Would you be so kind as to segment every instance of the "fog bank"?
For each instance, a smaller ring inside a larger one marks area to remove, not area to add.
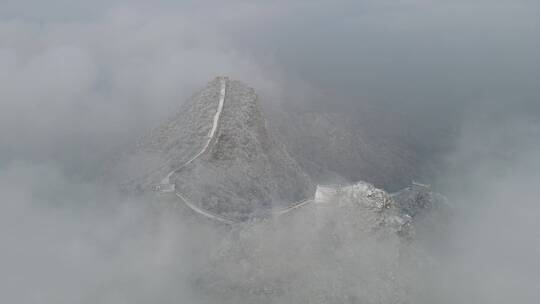
[[[540,162],[540,66],[539,3],[532,1],[370,1],[227,1],[92,1],[7,1],[0,2],[0,269],[0,301],[23,303],[166,303],[171,302],[216,303],[196,279],[218,268],[220,281],[246,285],[271,279],[298,277],[293,292],[275,298],[283,302],[302,302],[319,290],[354,293],[373,302],[389,299],[389,290],[373,282],[389,263],[388,254],[401,248],[395,239],[377,240],[368,235],[356,234],[341,248],[327,252],[313,244],[325,244],[307,215],[292,223],[269,220],[230,230],[216,228],[179,215],[146,199],[129,197],[99,185],[102,167],[117,156],[118,151],[177,110],[183,101],[215,76],[224,74],[249,83],[270,103],[294,109],[345,112],[365,106],[386,113],[395,113],[396,127],[417,135],[419,148],[442,160],[430,182],[434,189],[446,195],[453,206],[448,226],[418,236],[411,246],[420,262],[412,261],[396,273],[410,292],[404,296],[420,303],[536,303],[540,264],[536,258],[540,253],[538,189]],[[240,260],[219,259],[223,252],[239,252]],[[257,270],[253,282],[243,281],[251,270]],[[327,278],[309,277],[314,267]],[[243,301],[232,294],[228,301]]]

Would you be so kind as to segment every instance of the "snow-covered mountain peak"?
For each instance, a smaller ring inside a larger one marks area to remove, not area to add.
[[[204,210],[211,214],[239,220],[266,210],[287,208],[312,197],[316,189],[310,179],[266,126],[266,121],[258,102],[258,97],[254,89],[240,82],[224,77],[217,77],[202,90],[185,103],[177,114],[141,139],[136,148],[123,159],[127,180],[125,188],[174,194],[181,201],[198,210]]]

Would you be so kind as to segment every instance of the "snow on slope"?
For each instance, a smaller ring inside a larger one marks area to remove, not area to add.
[[[203,147],[200,152],[195,155],[185,163],[173,170],[168,173],[161,181],[160,185],[157,186],[156,190],[163,192],[175,192],[175,185],[171,183],[170,178],[175,172],[188,165],[197,159],[208,150],[208,148],[215,137],[216,131],[218,127],[220,117],[222,112],[225,99],[227,81],[227,77],[219,77],[220,83],[220,92],[218,104],[216,112],[214,116],[212,127],[208,134],[208,139]]]
[[[209,146],[207,151],[194,161],[178,170],[172,176],[176,191],[180,192],[188,199],[197,204],[200,208],[228,218],[243,220],[255,214],[270,213],[274,210],[284,210],[312,198],[314,193],[314,185],[292,157],[288,153],[283,145],[277,141],[267,128],[265,119],[258,105],[258,97],[252,89],[240,82],[229,80],[226,97],[215,133],[215,142]]]

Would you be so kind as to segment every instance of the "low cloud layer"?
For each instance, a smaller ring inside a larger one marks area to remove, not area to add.
[[[112,149],[132,140],[179,107],[183,101],[216,75],[227,73],[240,79],[250,79],[255,83],[261,83],[264,76],[260,67],[241,56],[224,41],[217,28],[192,19],[189,15],[159,14],[147,16],[138,11],[118,9],[90,21],[42,22],[8,19],[0,23],[1,44],[0,49],[1,109],[0,130],[3,141],[0,150],[0,163],[20,158],[32,161],[56,161],[69,170],[85,171]]]
[[[204,302],[190,282],[190,275],[206,268],[204,250],[219,252],[223,235],[202,225],[194,226],[141,201],[114,193],[95,185],[103,164],[115,156],[116,151],[165,118],[214,76],[225,74],[248,83],[274,104],[295,104],[307,109],[342,111],[367,104],[379,110],[404,114],[403,128],[425,135],[421,146],[446,144],[443,168],[432,183],[453,202],[455,214],[446,235],[426,235],[417,243],[435,259],[427,268],[407,270],[406,276],[426,285],[415,287],[413,297],[420,303],[536,303],[535,286],[538,281],[540,245],[537,198],[540,163],[540,93],[537,88],[540,78],[539,5],[533,1],[363,1],[280,1],[269,3],[258,1],[162,1],[149,3],[120,1],[7,1],[0,3],[0,229],[0,267],[4,271],[0,282],[0,298],[3,302],[36,303],[142,303],[187,300]],[[317,236],[302,230],[310,224],[302,220],[288,232],[270,227],[276,223],[256,224],[244,240],[252,254],[266,263],[304,272],[311,262],[330,262],[311,247],[306,250],[308,263],[286,264],[264,240],[273,239],[285,252],[296,250],[290,244],[307,244]],[[433,128],[443,128],[456,136],[457,140],[430,135]],[[316,280],[304,282],[303,288],[331,288]],[[352,245],[341,253],[361,253],[361,248]],[[373,243],[375,253],[393,243]],[[368,269],[353,263],[358,272]]]

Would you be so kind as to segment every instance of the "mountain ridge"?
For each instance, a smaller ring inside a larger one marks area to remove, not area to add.
[[[268,125],[254,89],[241,82],[222,76],[214,79],[185,103],[177,114],[141,138],[131,152],[126,154],[120,167],[129,168],[124,173],[123,187],[129,191],[147,193],[172,194],[176,199],[200,215],[228,224],[246,220],[255,216],[263,216],[283,214],[301,208],[314,202],[322,176],[331,176],[330,182],[346,185],[363,182],[351,181],[328,168],[298,156],[305,150],[299,148],[307,140],[301,136],[305,131],[298,131],[299,126],[304,129],[306,124],[299,122],[296,127],[286,123],[282,126],[293,126],[291,135],[287,138]],[[322,141],[326,147],[318,150],[329,152],[348,149],[347,154],[354,155],[355,142],[349,138],[352,131],[344,133],[349,122],[338,123],[333,115],[314,116],[311,129],[318,129],[319,137],[323,136],[325,128],[341,136],[349,145],[335,147],[340,141]],[[393,195],[405,216],[410,216],[411,209],[403,206],[412,206],[411,196],[402,191],[400,195]],[[295,134],[300,136],[297,143],[291,144],[292,138]],[[415,207],[420,213],[424,207],[416,202]],[[428,206],[433,195],[424,195],[430,199],[424,202]],[[316,127],[317,121],[322,121],[322,126]],[[288,151],[293,146],[294,155]],[[308,151],[316,146],[312,143]],[[312,177],[318,178],[316,184]],[[340,186],[335,189],[347,189]]]
[[[274,209],[282,209],[291,207],[312,197],[315,191],[315,186],[293,158],[289,154],[283,144],[278,141],[267,127],[265,118],[258,104],[258,97],[254,89],[238,81],[231,80],[226,77],[217,77],[185,104],[179,113],[149,133],[140,140],[133,152],[125,157],[123,166],[129,169],[134,167],[139,170],[128,170],[126,189],[147,192],[151,191],[176,193],[179,199],[187,200],[186,204],[214,215],[237,220],[245,219],[256,213],[267,213]]]

